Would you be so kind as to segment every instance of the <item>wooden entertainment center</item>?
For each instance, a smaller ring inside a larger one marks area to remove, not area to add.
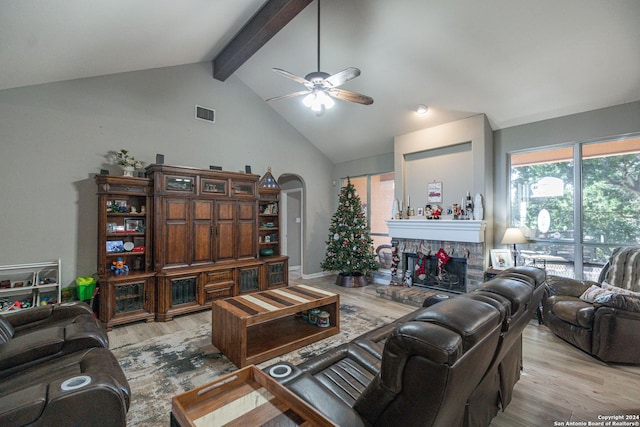
[[[98,267],[100,295],[99,318],[109,330],[115,325],[141,320],[167,321],[178,315],[210,308],[215,299],[288,286],[288,257],[280,255],[279,214],[279,187],[270,172],[261,178],[253,174],[153,164],[146,168],[148,178],[104,175],[97,175],[95,179],[98,186]],[[117,271],[119,258],[124,262],[126,272]]]

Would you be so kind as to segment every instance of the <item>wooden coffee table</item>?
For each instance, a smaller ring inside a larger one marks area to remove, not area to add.
[[[233,297],[214,301],[212,305],[212,344],[222,352],[239,368],[264,361],[333,335],[339,333],[339,295],[327,291],[304,285],[293,286]],[[329,313],[330,325],[325,328],[310,323],[298,315],[303,310],[318,309]]]

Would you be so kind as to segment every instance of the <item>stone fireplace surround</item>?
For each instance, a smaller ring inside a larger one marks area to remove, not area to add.
[[[441,247],[451,257],[466,258],[467,264],[466,291],[471,291],[483,282],[485,268],[488,264],[487,252],[485,243],[486,221],[458,220],[442,220],[410,219],[408,220],[387,220],[390,235],[396,244],[401,265],[398,266],[398,277],[392,277],[391,281],[401,281],[406,268],[406,254],[416,254],[420,251],[435,255]]]

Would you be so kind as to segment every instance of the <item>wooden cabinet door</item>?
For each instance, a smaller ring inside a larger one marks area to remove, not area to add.
[[[253,202],[238,202],[237,211],[237,258],[257,258],[257,246],[256,241],[257,237],[256,204]]]
[[[165,199],[164,208],[164,229],[161,237],[164,251],[161,255],[164,260],[164,266],[189,265],[191,256],[191,247],[189,235],[189,199],[179,199]]]
[[[235,210],[236,204],[232,201],[219,201],[215,203],[216,215],[216,232],[214,249],[215,257],[215,261],[231,260],[235,259]]]
[[[193,256],[192,263],[197,264],[213,262],[214,258],[214,213],[214,202],[211,200],[194,200],[192,205],[193,225]]]

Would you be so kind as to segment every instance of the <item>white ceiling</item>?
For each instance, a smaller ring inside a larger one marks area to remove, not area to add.
[[[361,68],[362,75],[341,87],[368,95],[376,100],[370,107],[340,101],[320,118],[302,106],[300,98],[268,102],[270,106],[328,156],[334,163],[393,151],[393,136],[481,113],[486,114],[494,130],[549,118],[640,100],[640,0],[323,0],[321,28],[321,69],[331,74],[351,66]],[[113,0],[103,1],[69,0],[0,0],[0,90],[93,76],[212,60],[250,17],[261,7],[265,0]],[[302,76],[316,69],[316,6],[313,2],[234,74],[263,99],[298,91],[303,87],[270,71],[275,66]],[[411,111],[420,102],[429,105],[430,112],[422,118]]]

